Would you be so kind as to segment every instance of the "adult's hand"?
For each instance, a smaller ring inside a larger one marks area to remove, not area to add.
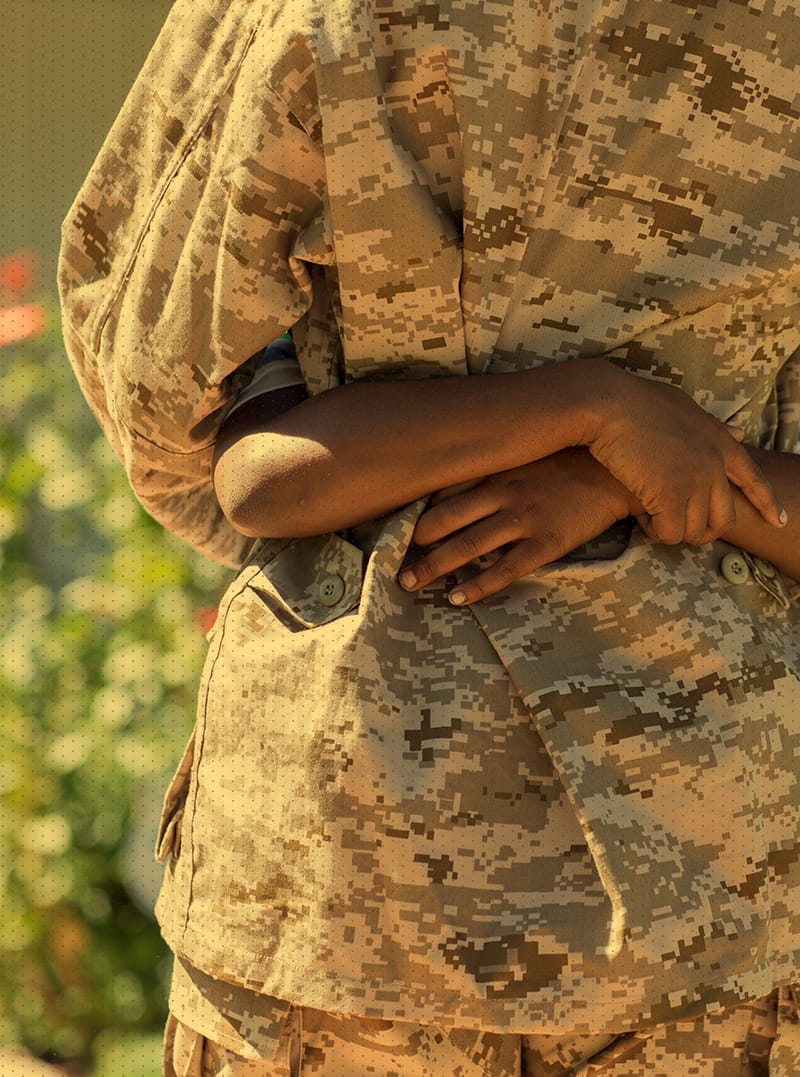
[[[617,520],[641,512],[641,506],[586,449],[580,448],[564,450],[538,461],[440,491],[418,521],[413,540],[420,546],[439,545],[407,567],[400,576],[400,584],[414,591],[486,554],[501,551],[498,560],[452,590],[449,599],[456,605],[474,602],[504,590],[512,582],[555,560],[604,531]]]
[[[710,530],[720,535],[734,520],[732,482],[771,524],[777,524],[779,511],[772,486],[726,428],[678,390],[628,373],[603,359],[581,359],[508,374],[490,374],[400,382],[351,383],[304,401],[279,414],[259,411],[258,399],[232,416],[219,433],[214,463],[215,488],[225,515],[235,528],[252,537],[295,537],[339,530],[377,517],[434,491],[520,467],[569,447],[584,445],[641,504],[642,525],[661,542],[700,541]]]
[[[582,440],[594,457],[611,472],[640,504],[639,522],[649,536],[664,543],[686,542],[695,545],[723,535],[736,524],[736,512],[733,488],[737,488],[768,523],[779,528],[787,522],[783,507],[772,485],[747,449],[740,442],[741,434],[709,415],[685,393],[672,386],[613,368],[606,370],[593,419],[594,426]]]

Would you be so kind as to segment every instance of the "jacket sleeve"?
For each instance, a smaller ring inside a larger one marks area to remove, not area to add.
[[[215,437],[231,403],[252,374],[249,358],[305,315],[313,300],[308,266],[293,253],[308,226],[319,227],[324,173],[321,150],[269,84],[259,52],[261,6],[242,0],[178,0],[64,222],[59,274],[65,343],[83,392],[125,468],[137,497],[152,516],[208,556],[236,566],[253,542],[233,530],[222,515],[212,487],[211,466]]]

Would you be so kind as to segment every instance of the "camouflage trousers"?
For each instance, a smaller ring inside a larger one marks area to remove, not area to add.
[[[247,1060],[208,1040],[170,1016],[165,1034],[164,1077],[364,1077],[480,1077],[600,1077],[796,1077],[800,1072],[799,988],[784,986],[762,1000],[720,1013],[640,1032],[563,1038],[532,1035],[509,1035],[359,1018],[292,1006],[269,1059]]]

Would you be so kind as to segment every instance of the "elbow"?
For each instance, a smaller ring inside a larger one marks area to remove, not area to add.
[[[219,444],[213,463],[213,479],[216,496],[225,518],[236,531],[249,538],[294,538],[323,533],[339,523],[331,520],[327,459],[310,441],[265,432]]]
[[[291,530],[291,523],[270,496],[270,491],[262,485],[254,489],[245,482],[226,483],[218,481],[215,475],[215,488],[220,507],[224,516],[233,529],[242,535],[251,538],[280,538],[293,537]]]
[[[223,514],[232,528],[240,534],[249,538],[276,538],[284,536],[270,533],[271,529],[263,526],[254,512],[245,504],[238,504],[230,505],[221,503]]]
[[[213,468],[213,483],[217,501],[226,520],[238,533],[249,538],[286,537],[272,532],[266,522],[280,517],[273,510],[271,492],[267,483],[255,479],[253,469],[242,446],[229,448],[215,457]]]
[[[220,502],[223,513],[230,524],[237,532],[249,538],[265,538],[270,539],[297,538],[320,533],[319,528],[310,523],[305,512],[306,503],[303,498],[286,496],[281,498],[279,491],[270,491],[261,487],[239,497]]]
[[[303,534],[301,519],[305,501],[291,475],[273,474],[259,460],[260,467],[247,458],[247,452],[228,450],[215,461],[213,474],[214,488],[221,511],[232,528],[247,538],[293,538]]]

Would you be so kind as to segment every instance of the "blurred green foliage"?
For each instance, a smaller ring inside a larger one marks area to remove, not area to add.
[[[53,1060],[72,1060],[72,1072],[110,1074],[130,1043],[144,1044],[150,1058],[165,1015],[165,991],[171,963],[151,914],[153,817],[192,723],[197,680],[205,649],[197,611],[217,600],[228,572],[194,553],[149,518],[133,498],[123,472],[79,393],[61,343],[55,307],[51,302],[44,334],[35,339],[0,349],[0,698],[0,1002],[0,1037]],[[149,1074],[150,1070],[129,1056],[121,1072]]]

